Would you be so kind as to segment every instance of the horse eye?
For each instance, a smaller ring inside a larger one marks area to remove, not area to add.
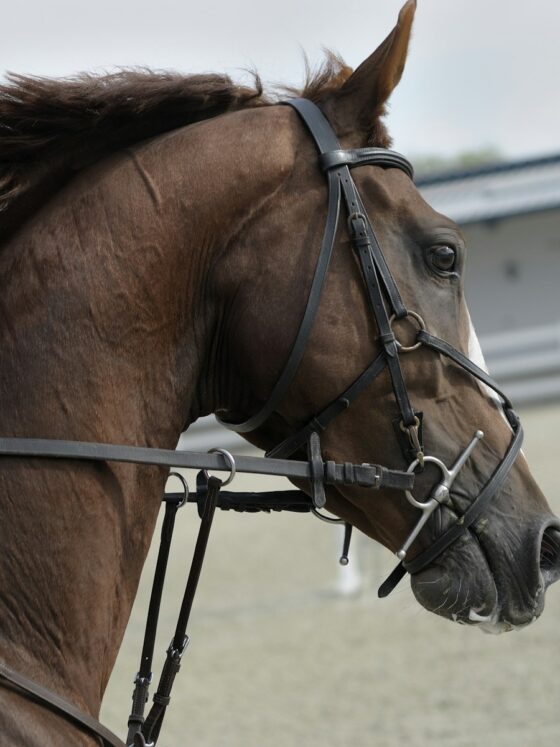
[[[449,246],[436,246],[431,249],[430,254],[430,260],[432,265],[437,271],[450,272],[454,271],[457,257],[455,249]]]

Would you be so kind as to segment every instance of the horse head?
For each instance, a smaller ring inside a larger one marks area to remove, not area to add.
[[[406,395],[402,395],[387,367],[368,383],[360,395],[327,426],[321,436],[324,457],[339,462],[375,462],[400,470],[421,468],[412,495],[388,490],[375,493],[359,487],[330,487],[327,492],[327,508],[403,557],[403,545],[418,521],[418,507],[434,507],[405,556],[414,560],[466,514],[508,453],[517,422],[494,391],[437,348],[424,343],[433,338],[444,341],[483,369],[484,362],[465,300],[463,282],[467,250],[460,228],[426,203],[405,170],[376,164],[356,168],[352,174],[406,311],[391,319]],[[289,355],[310,290],[313,269],[327,216],[326,180],[320,170],[315,145],[296,113],[290,107],[270,107],[254,113],[267,140],[269,157],[277,164],[274,197],[247,218],[242,238],[232,244],[217,272],[217,281],[226,303],[224,346],[227,378],[217,410],[225,421],[240,421],[264,407]],[[485,508],[461,536],[412,574],[412,590],[421,605],[443,617],[497,631],[527,625],[542,612],[545,588],[560,575],[559,528],[521,453],[510,457],[513,465],[506,479],[485,494]],[[273,411],[246,436],[255,444],[269,450],[294,433],[336,399],[384,350],[379,320],[373,319],[364,274],[350,240],[352,215],[338,225],[331,264],[308,343],[292,383]],[[342,148],[387,147],[390,142],[382,120],[388,98],[400,80],[404,67],[416,3],[410,0],[402,9],[397,25],[376,51],[352,75],[345,68],[314,98],[335,131]],[[400,400],[407,396],[422,432],[422,454],[403,420]],[[442,476],[459,460],[456,471],[444,486]]]
[[[463,283],[467,249],[459,227],[427,205],[413,183],[406,159],[387,150],[391,142],[382,119],[387,101],[403,73],[415,7],[409,0],[391,34],[354,73],[335,59],[300,92],[313,112],[313,127],[299,104],[285,105],[218,75],[182,76],[136,71],[58,81],[17,76],[0,88],[0,219],[1,352],[1,435],[173,448],[185,426],[212,411],[271,454],[306,458],[304,433],[320,431],[323,459],[340,463],[371,463],[415,475],[413,490],[379,489],[328,483],[327,508],[404,558],[416,597],[426,608],[451,619],[496,631],[527,625],[543,611],[545,588],[560,575],[560,530],[520,451],[522,431],[507,399],[491,387],[465,301]],[[0,660],[95,715],[119,648],[155,524],[167,470],[125,463],[4,458],[0,475],[3,513],[1,573],[3,632]],[[29,744],[45,744],[45,734],[67,734],[60,744],[77,744],[73,727],[2,687],[3,732]],[[315,125],[331,144],[318,159]]]

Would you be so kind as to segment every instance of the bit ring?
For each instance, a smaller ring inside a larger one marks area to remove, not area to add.
[[[426,502],[417,501],[409,490],[404,490],[405,494],[408,501],[415,507],[423,511],[430,508],[434,499],[432,497]],[[446,479],[449,475],[449,471],[444,463],[438,458],[425,455],[423,459],[425,463],[433,463],[440,469],[443,478]],[[407,473],[413,473],[416,468],[420,463],[420,459],[415,459],[410,465],[407,470]]]

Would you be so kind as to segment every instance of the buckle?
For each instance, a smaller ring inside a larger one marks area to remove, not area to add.
[[[172,661],[176,663],[180,663],[183,655],[190,641],[189,636],[185,634],[182,642],[179,647],[173,647],[174,639],[172,639],[169,646],[167,650],[167,655]]]
[[[147,687],[152,683],[153,675],[152,671],[147,677],[141,677],[139,672],[138,672],[133,682],[133,684],[138,686]]]

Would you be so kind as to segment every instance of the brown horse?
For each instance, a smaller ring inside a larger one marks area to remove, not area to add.
[[[266,401],[290,349],[305,303],[326,215],[326,188],[312,140],[294,111],[255,91],[234,86],[226,77],[129,73],[59,82],[17,77],[0,90],[1,245],[0,254],[0,435],[71,439],[175,448],[180,433],[201,415],[216,413],[231,421],[243,420]],[[96,716],[120,645],[153,531],[167,473],[161,468],[130,465],[3,458],[1,471],[0,660]],[[451,619],[501,630],[526,625],[542,613],[545,587],[558,575],[555,520],[521,456],[473,532],[451,546],[431,567],[412,577],[413,592],[424,606]],[[457,226],[425,204],[409,177],[397,169],[370,167],[356,170],[356,180],[406,304],[421,314],[430,330],[472,357],[480,355],[463,296],[464,241]],[[272,447],[342,391],[371,361],[380,348],[357,263],[342,225],[312,336],[293,384],[274,414],[249,438],[260,447]],[[512,435],[496,401],[451,362],[422,348],[403,360],[404,376],[415,408],[424,412],[426,450],[450,465],[478,428],[487,434],[454,485],[454,499],[463,510],[501,460]],[[321,105],[344,147],[390,144],[382,119],[386,102],[403,73],[415,5],[408,0],[392,33],[354,73],[333,58],[301,94]],[[406,470],[392,427],[396,407],[386,372],[329,429],[322,440],[325,456],[338,461],[375,462]],[[401,493],[329,488],[328,508],[392,550],[397,550],[418,517]],[[9,687],[0,688],[1,745],[93,745],[96,741]],[[444,508],[415,542],[412,555],[427,546],[454,514]],[[419,481],[429,490],[430,470]]]

